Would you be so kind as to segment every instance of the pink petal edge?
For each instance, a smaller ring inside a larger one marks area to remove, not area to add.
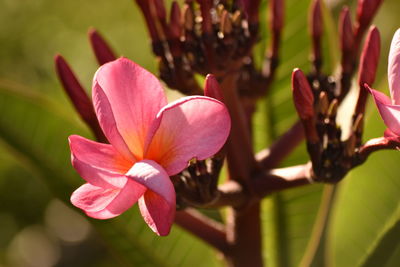
[[[70,199],[72,204],[77,207],[87,212],[96,212],[105,209],[115,198],[119,194],[120,189],[113,187],[108,188],[104,188],[92,185],[93,184],[86,183],[73,192]]]
[[[160,165],[153,161],[149,160],[145,160],[138,162],[127,172],[126,176],[146,187],[148,189],[139,201],[139,207],[142,215],[145,221],[153,231],[159,235],[167,235],[169,232],[173,222],[175,214],[176,198],[174,187],[167,173]]]
[[[72,194],[71,199],[72,204],[84,210],[88,216],[98,219],[107,219],[115,217],[121,214],[127,210],[142,197],[146,189],[146,188],[130,179],[127,179],[124,187],[120,189],[112,188],[102,188],[86,184],[82,186]],[[85,191],[77,192],[83,186],[87,187]],[[91,204],[91,200],[97,201]]]
[[[389,56],[388,61],[388,78],[391,97],[393,101],[393,105],[394,104],[400,105],[400,29],[398,29],[395,33],[392,40],[390,48]]]
[[[69,136],[69,141],[71,152],[71,161],[73,166],[83,179],[95,186],[105,187],[103,188],[112,187],[120,188],[125,184],[126,180],[124,173],[134,164],[128,161],[119,154],[115,150],[111,145],[98,143],[76,135]]]
[[[112,121],[107,124],[115,124],[115,128],[127,145],[129,149],[138,160],[143,159],[143,146],[150,126],[161,108],[167,104],[167,101],[161,84],[155,76],[140,66],[126,58],[121,58],[103,65],[96,73],[94,79],[94,85],[98,84],[103,91],[112,112],[114,118],[104,117]],[[97,86],[94,86],[94,94],[96,94]]]
[[[176,210],[175,205],[171,206],[164,198],[160,197],[155,193],[151,191],[146,191],[143,197],[139,199],[139,207],[141,214],[145,221],[152,230],[157,234],[161,236],[165,236],[169,234],[171,228],[175,217]]]
[[[126,158],[134,162],[136,161],[135,155],[133,155],[128,147],[117,126],[111,105],[101,86],[97,82],[93,86],[92,97],[95,110],[99,123],[104,133],[108,140],[115,149]]]
[[[229,113],[224,104],[217,100],[209,97],[199,96],[192,96],[183,98],[168,105],[159,112],[146,141],[146,151],[145,158],[153,160],[159,163],[166,171],[171,176],[176,174],[183,170],[191,159],[195,158],[202,160],[212,156],[220,150],[226,141],[229,135],[231,123]]]
[[[370,90],[370,91],[373,97],[379,112],[385,124],[391,131],[397,135],[400,135],[400,106],[398,105],[392,105],[387,103],[390,103],[390,99],[385,95],[378,91],[371,89]]]

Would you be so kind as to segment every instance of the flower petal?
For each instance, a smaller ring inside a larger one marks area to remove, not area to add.
[[[388,75],[389,85],[392,101],[393,99],[393,104],[395,104],[399,105],[400,103],[400,29],[398,29],[394,35],[392,40],[389,54],[388,65]]]
[[[387,138],[398,138],[399,136],[394,133],[389,129],[387,128],[384,132],[384,137]]]
[[[121,188],[126,183],[126,179],[123,174],[134,164],[122,157],[111,145],[98,143],[76,135],[69,136],[69,141],[71,152],[71,160],[73,166],[81,176],[83,178],[88,182],[95,186],[98,186],[106,188],[111,186]]]
[[[110,143],[118,152],[128,159],[136,161],[135,157],[131,152],[124,140],[118,129],[110,103],[102,88],[96,82],[93,86],[93,90],[92,94],[93,102],[96,114],[100,125],[104,134],[107,138]]]
[[[106,188],[98,187],[88,183],[86,183],[73,192],[71,199],[72,204],[81,209],[87,212],[94,212],[105,209],[109,203],[118,195],[120,189],[114,187]]]
[[[172,225],[175,217],[175,205],[171,206],[169,202],[155,193],[151,191],[146,191],[143,197],[139,199],[139,205],[140,211],[145,221],[152,230],[157,234],[161,236],[165,236],[169,234]]]
[[[196,158],[200,160],[206,159],[219,151],[225,143],[230,131],[230,119],[229,114],[225,106],[219,101],[212,98],[200,96],[194,96],[192,97],[186,97],[172,103],[165,107],[160,111],[149,135],[146,141],[146,153],[145,158],[153,160],[159,163],[166,171],[170,176],[178,173],[184,169],[187,165],[189,160]]]
[[[121,58],[106,64],[99,68],[94,78],[94,84],[93,97],[94,101],[100,97],[95,96],[101,93],[100,87],[102,89],[109,105],[106,109],[111,109],[113,116],[108,116],[104,113],[99,120],[103,130],[115,133],[119,133],[129,149],[139,161],[143,158],[143,148],[145,139],[149,128],[156,116],[159,110],[167,103],[162,86],[156,77],[152,74],[133,62],[125,58]],[[95,102],[96,107],[106,105],[105,101]],[[112,130],[107,129],[110,125]],[[110,134],[105,133],[108,138]],[[113,140],[108,140],[113,144]],[[117,139],[114,135],[113,138]]]
[[[174,187],[167,173],[160,165],[153,161],[149,160],[144,160],[139,162],[138,162],[127,172],[126,176],[143,185],[148,189],[144,195],[139,201],[139,208],[144,219],[151,229],[156,233],[160,235],[167,235],[169,232],[174,219],[175,213],[176,199]]]
[[[390,100],[388,97],[381,93],[375,90],[371,89],[369,90],[372,94],[375,102],[382,118],[387,127],[394,133],[397,135],[400,135],[400,105],[392,105],[390,104]]]
[[[98,219],[106,219],[115,217],[121,214],[131,207],[142,196],[146,190],[146,188],[130,179],[126,179],[126,183],[122,189],[115,188],[105,188],[97,187],[87,183],[74,192],[71,198],[71,202],[76,206],[84,210],[88,216]]]

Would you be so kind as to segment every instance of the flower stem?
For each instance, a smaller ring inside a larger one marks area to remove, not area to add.
[[[226,234],[223,226],[219,223],[211,219],[197,211],[192,209],[188,209],[183,211],[177,211],[175,218],[175,223],[186,230],[193,234],[226,255],[228,252],[229,248],[228,244],[226,240]]]
[[[250,176],[251,171],[255,169],[256,163],[251,142],[250,134],[248,130],[245,113],[238,97],[236,88],[236,84],[238,77],[238,73],[231,73],[224,78],[221,83],[221,87],[224,97],[224,101],[230,113],[232,123],[231,126],[231,132],[226,146],[227,150],[227,158],[231,177],[230,178],[234,180],[248,180]]]
[[[277,167],[282,161],[284,159],[304,140],[304,134],[303,127],[301,121],[297,121],[292,127],[275,141],[270,147],[259,152],[256,157],[261,165],[262,165],[263,169],[271,169]]]
[[[231,135],[228,140],[227,147],[227,155],[230,179],[237,181],[243,185],[247,190],[250,182],[252,172],[256,170],[256,162],[253,151],[250,134],[244,110],[237,93],[237,86],[238,73],[231,73],[226,76],[220,85],[223,92],[225,101],[230,113],[232,121]],[[227,239],[228,243],[231,247],[231,253],[225,255],[229,266],[239,267],[244,266],[260,267],[263,266],[261,249],[262,245],[260,211],[260,204],[259,200],[251,199],[251,192],[250,191],[246,207],[236,208],[230,208],[227,220]]]

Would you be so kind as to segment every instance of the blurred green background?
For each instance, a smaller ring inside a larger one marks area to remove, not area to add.
[[[97,221],[86,218],[68,202],[72,191],[83,182],[70,165],[70,156],[67,141],[68,134],[77,134],[92,138],[85,125],[78,118],[60,86],[54,71],[53,58],[56,53],[61,53],[71,65],[85,87],[89,90],[94,72],[98,67],[87,40],[87,30],[93,26],[102,33],[117,53],[133,60],[156,74],[156,67],[142,17],[133,1],[127,0],[109,1],[105,0],[67,1],[37,0],[0,0],[0,266],[153,266],[221,266],[221,257],[197,239],[175,226],[169,237],[161,238],[154,235],[143,222],[136,208],[115,219],[104,221]],[[375,153],[367,163],[355,170],[340,184],[326,245],[329,266],[397,266],[400,261],[400,176],[400,152],[389,151]],[[322,185],[313,185],[278,194],[266,199],[263,206],[264,256],[269,266],[297,266],[305,250],[318,208]],[[278,76],[268,99],[261,101],[255,122],[256,149],[261,149],[289,127],[296,119],[290,93],[289,77],[293,68],[298,66],[308,71],[309,43],[306,26],[309,0],[286,0],[286,23],[281,65],[278,70]],[[385,0],[374,22],[381,32],[383,42],[379,73],[375,87],[387,92],[386,68],[389,43],[395,30],[400,26],[400,3],[396,0]],[[330,37],[325,39],[325,50],[329,60],[324,69],[334,72],[339,53],[335,42],[338,13],[342,4],[350,4],[354,16],[355,1],[326,1],[333,15],[326,18],[326,29]],[[384,126],[372,104],[368,111],[365,139],[383,135]],[[298,164],[308,161],[302,145],[283,165]],[[268,41],[268,33],[263,31],[264,40],[260,45],[260,50]],[[263,1],[264,10],[268,1]]]

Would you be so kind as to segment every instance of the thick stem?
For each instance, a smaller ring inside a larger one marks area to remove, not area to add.
[[[258,153],[256,157],[263,168],[264,169],[271,169],[277,167],[281,162],[284,159],[304,140],[304,132],[302,122],[298,121],[285,133],[274,142],[271,147],[262,151]]]
[[[228,163],[231,179],[244,181],[249,179],[251,171],[255,169],[256,163],[252,147],[250,135],[247,124],[245,113],[238,97],[236,85],[238,77],[238,73],[230,73],[221,81],[221,87],[224,97],[224,101],[230,113],[232,125],[231,126],[231,132],[226,146]]]
[[[175,218],[175,223],[186,230],[193,234],[218,250],[223,253],[227,255],[229,248],[228,244],[226,240],[226,235],[223,226],[219,223],[210,219],[206,216],[192,209],[188,209],[184,211],[177,211]]]
[[[235,267],[259,267],[263,266],[262,253],[261,223],[260,214],[260,203],[257,202],[243,210],[239,210],[231,209],[229,212],[227,224],[227,239],[232,249],[230,254],[226,255],[228,266]]]
[[[221,83],[221,87],[224,95],[225,103],[229,110],[231,116],[232,122],[231,134],[228,140],[227,147],[227,155],[230,179],[238,182],[245,186],[245,192],[247,193],[249,186],[251,175],[256,169],[257,164],[253,152],[250,134],[246,120],[246,116],[237,94],[237,85],[238,73],[229,73]],[[260,205],[258,200],[239,209],[230,208],[227,220],[227,240],[232,249],[231,253],[225,255],[229,266],[233,266],[237,267],[246,266],[259,267],[263,266],[262,257],[262,241],[260,213]]]
[[[305,185],[310,184],[311,180],[311,164],[306,164],[284,168],[276,169],[264,173],[256,177],[252,181],[253,190],[260,199],[265,197],[275,192],[278,192],[287,189]]]
[[[311,163],[307,164],[277,169],[271,169],[273,170],[258,173],[253,177],[249,183],[249,191],[253,192],[256,199],[261,199],[272,194],[273,193],[282,191],[288,189],[310,184],[312,180],[311,167]],[[218,187],[219,194],[217,199],[211,203],[200,207],[203,208],[215,208],[229,206],[239,209],[244,207],[249,204],[248,195],[240,184],[231,180]]]

